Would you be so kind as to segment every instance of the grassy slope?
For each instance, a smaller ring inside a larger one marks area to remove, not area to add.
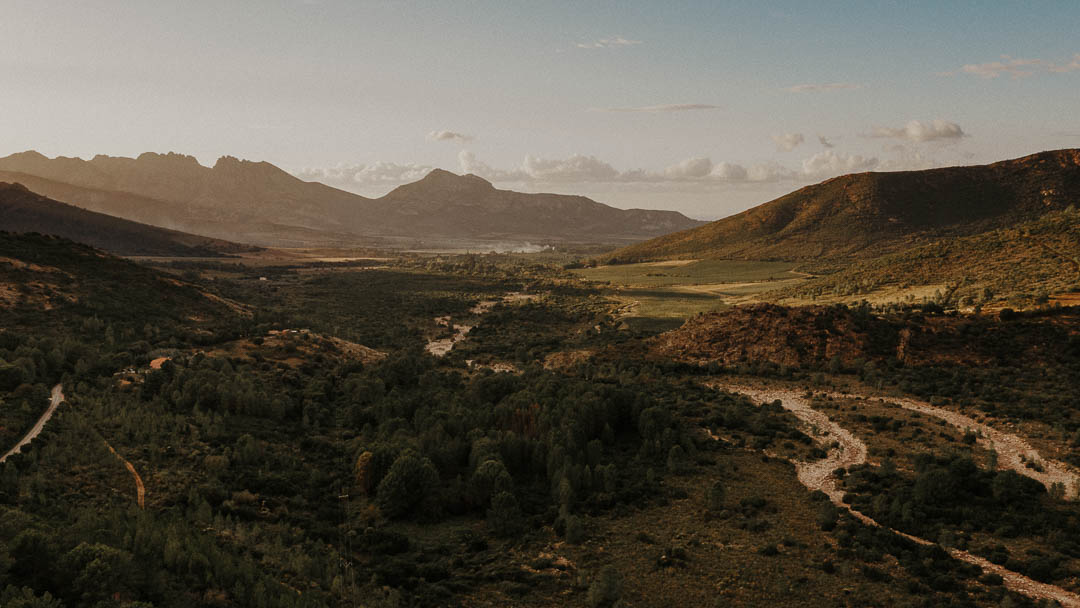
[[[769,295],[774,299],[818,299],[864,297],[877,298],[919,285],[945,285],[942,296],[946,303],[972,304],[977,302],[1003,300],[1020,305],[1029,303],[1039,295],[1080,290],[1080,213],[1070,210],[1050,214],[1038,220],[973,236],[940,241],[869,260],[856,262],[838,272]]]

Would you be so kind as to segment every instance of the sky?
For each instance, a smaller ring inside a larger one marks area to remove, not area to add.
[[[433,167],[481,175],[502,188],[586,195],[613,206],[678,210],[702,220],[730,215],[810,183],[853,171],[915,169],[996,161],[1048,149],[1080,146],[1080,2],[1058,2],[718,2],[598,2],[285,0],[188,0],[184,2],[0,0],[0,156],[33,148],[49,156],[134,156],[145,151],[190,153],[209,166],[222,155],[269,161],[301,177],[374,197],[422,176]]]

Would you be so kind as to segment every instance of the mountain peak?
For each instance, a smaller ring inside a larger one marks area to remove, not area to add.
[[[436,185],[440,187],[482,187],[486,189],[494,189],[494,186],[488,181],[474,174],[470,174],[459,175],[443,169],[435,168],[430,171],[425,177],[414,183],[421,184]]]

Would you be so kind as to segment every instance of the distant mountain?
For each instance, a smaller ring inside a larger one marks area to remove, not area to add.
[[[1080,149],[1045,152],[989,165],[887,173],[865,173],[846,175],[804,188],[744,212],[700,227],[664,236],[616,251],[608,258],[617,261],[639,261],[678,258],[780,259],[786,260],[845,259],[871,257],[910,246],[929,238],[970,235],[1040,217],[1048,211],[1064,209],[1080,200]]]
[[[19,181],[47,196],[96,211],[176,229],[262,245],[344,244],[388,238],[391,242],[431,239],[462,239],[486,241],[519,240],[624,244],[703,224],[676,212],[617,209],[579,196],[520,193],[497,189],[482,178],[436,170],[420,181],[400,187],[380,199],[370,199],[314,182],[305,182],[268,163],[244,161],[231,157],[220,158],[212,169],[201,165],[193,156],[145,153],[136,158],[97,156],[90,160],[60,157],[52,159],[31,151],[0,158],[0,180]]]
[[[676,212],[634,209],[620,210],[584,197],[541,193],[535,194],[496,189],[490,182],[471,174],[461,176],[436,168],[420,181],[400,186],[374,202],[394,232],[401,235],[416,233],[441,236],[498,239],[550,239],[612,242],[641,239],[704,224]]]
[[[181,256],[185,257],[200,256],[214,257],[252,250],[252,247],[161,228],[90,211],[55,201],[32,192],[23,185],[0,182],[0,231],[15,233],[39,233],[59,236],[121,255]]]

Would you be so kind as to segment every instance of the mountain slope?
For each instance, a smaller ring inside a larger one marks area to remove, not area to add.
[[[251,247],[152,226],[82,209],[41,196],[29,190],[23,185],[0,182],[0,230],[15,233],[34,232],[55,235],[122,255],[193,256],[217,256],[251,250]]]
[[[405,185],[378,199],[370,199],[314,182],[305,182],[268,163],[223,157],[211,168],[200,165],[193,156],[145,153],[136,158],[97,156],[90,160],[60,157],[51,159],[31,150],[0,159],[0,179],[22,182],[44,195],[102,212],[173,228],[262,245],[291,245],[321,243],[357,243],[385,237],[412,239],[520,239],[557,241],[627,243],[701,225],[681,214],[667,211],[619,210],[584,197],[549,194],[528,194],[495,189],[491,184],[476,176],[460,176],[438,169],[416,183]]]
[[[900,249],[926,237],[970,235],[1037,217],[1048,211],[1063,209],[1080,199],[1080,149],[1045,152],[989,165],[887,173],[864,173],[841,176],[804,188],[744,212],[695,229],[668,235],[614,252],[610,259],[620,261],[711,257],[741,259],[776,259],[797,260],[866,257]]]

